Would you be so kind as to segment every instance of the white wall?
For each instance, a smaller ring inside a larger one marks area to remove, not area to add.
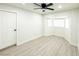
[[[9,12],[16,12],[17,13],[17,45],[23,44],[22,43],[32,40],[32,39],[38,38],[38,37],[42,36],[42,18],[40,14],[38,14],[26,10],[18,8],[12,6],[8,6],[8,5],[0,5],[0,10],[10,11]],[[1,39],[0,39],[1,40]],[[1,42],[1,41],[0,42]]]
[[[17,22],[18,25],[17,26],[18,31],[16,32],[18,33],[17,38],[18,39],[17,43],[21,44],[22,42],[26,42],[31,40],[34,39],[38,38],[38,37],[42,36],[42,19],[41,15],[29,12],[23,10],[19,10],[17,18],[18,21]]]
[[[78,14],[77,16],[78,12],[78,9],[74,9],[74,10],[65,11],[52,14],[46,15],[44,17],[44,22],[45,20],[44,26],[45,24],[45,30],[44,35],[56,35],[66,38],[67,42],[68,41],[73,45],[77,46],[77,38],[78,40],[77,36],[78,38],[77,34],[78,30],[77,32],[78,27],[77,29],[78,21]],[[58,28],[52,28],[54,27],[50,28],[47,26],[47,19],[46,21],[47,18],[58,17],[62,17],[63,16],[67,16],[69,21],[70,27],[70,29]]]

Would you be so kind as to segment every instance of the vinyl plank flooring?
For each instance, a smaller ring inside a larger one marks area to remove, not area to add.
[[[64,39],[64,38],[56,36],[49,36],[45,37],[41,37],[37,39],[33,40],[30,41],[23,44],[19,46],[15,46],[8,48],[4,50],[2,50],[0,51],[0,55],[5,56],[76,56],[77,54],[77,47],[70,45],[69,42]]]

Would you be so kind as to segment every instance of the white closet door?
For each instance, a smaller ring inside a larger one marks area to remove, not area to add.
[[[2,27],[0,33],[1,31],[1,37],[2,35],[1,42],[1,49],[4,48],[5,48],[12,45],[16,44],[17,39],[16,38],[16,30],[15,32],[16,26],[16,13],[13,13],[4,11],[0,11],[0,13],[1,19],[0,19],[2,23],[1,25],[0,23],[1,27]]]

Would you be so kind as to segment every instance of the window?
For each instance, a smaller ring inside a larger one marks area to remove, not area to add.
[[[60,27],[69,28],[69,19],[66,17],[58,17],[56,18],[50,18],[52,19],[49,18],[47,22],[48,23],[48,27]]]
[[[65,26],[64,22],[65,24],[65,20],[62,18],[55,18],[53,21],[55,27],[64,27]]]

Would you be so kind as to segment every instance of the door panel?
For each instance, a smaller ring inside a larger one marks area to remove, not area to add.
[[[14,44],[16,44],[16,31],[13,30],[16,29],[16,13],[7,12],[3,11],[0,11],[1,15],[0,16],[2,16],[2,20],[1,18],[2,22],[2,35],[1,33],[2,37],[2,40],[1,38],[2,44],[2,48],[5,48]]]

